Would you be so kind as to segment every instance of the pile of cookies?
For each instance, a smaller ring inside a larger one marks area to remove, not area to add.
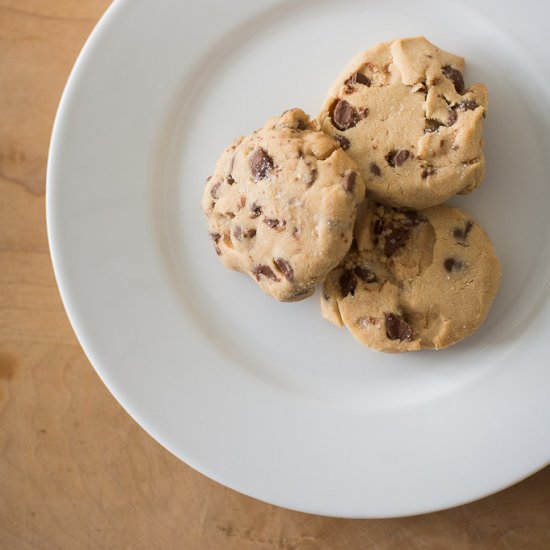
[[[466,212],[440,204],[455,195],[470,193],[482,182],[484,171],[482,125],[487,107],[487,91],[483,83],[466,87],[463,79],[464,59],[441,50],[421,36],[381,44],[353,58],[333,85],[317,119],[311,120],[301,109],[292,109],[268,121],[261,129],[235,141],[223,153],[207,182],[202,203],[216,252],[226,267],[249,274],[264,292],[283,302],[301,300],[313,295],[316,285],[323,282],[321,309],[325,318],[339,326],[345,325],[361,343],[381,351],[398,352],[428,348],[441,349],[458,342],[476,330],[485,319],[499,286],[500,268],[493,246],[484,231]]]

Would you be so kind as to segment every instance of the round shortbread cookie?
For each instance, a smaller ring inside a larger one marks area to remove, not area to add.
[[[267,122],[264,127],[244,138],[239,138],[223,152],[216,165],[214,173],[207,181],[202,203],[216,251],[226,267],[249,274],[266,293],[281,301],[301,300],[313,294],[315,285],[323,281],[329,271],[339,263],[350,247],[357,207],[364,198],[365,188],[354,162],[344,153],[335,140],[314,128],[307,115],[299,109],[292,109]]]
[[[464,59],[441,50],[422,37],[415,37],[380,44],[354,57],[333,85],[318,117],[318,124],[323,131],[336,138],[357,165],[369,192],[376,201],[393,206],[425,208],[442,203],[454,195],[469,193],[481,183],[484,173],[482,123],[487,107],[487,90],[483,84],[475,84],[466,89],[463,78]]]
[[[393,208],[374,204],[361,209],[356,224],[354,244],[340,265],[330,273],[325,282],[321,299],[322,313],[326,319],[340,326],[344,324],[361,343],[381,351],[399,352],[423,349],[442,349],[460,341],[476,330],[484,321],[498,289],[500,277],[500,265],[492,244],[483,230],[465,213],[455,208],[439,206],[421,211]]]

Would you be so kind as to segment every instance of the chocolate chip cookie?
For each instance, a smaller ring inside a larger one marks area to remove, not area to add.
[[[499,286],[500,266],[493,247],[485,232],[465,213],[455,208],[439,206],[420,211],[373,204],[359,211],[355,231],[355,242],[341,264],[329,274],[324,284],[321,300],[323,317],[339,326],[345,324],[355,338],[365,345],[385,352],[399,352],[423,349],[442,349],[458,342],[474,332],[483,322],[489,310]]]
[[[487,107],[487,90],[483,84],[475,84],[467,88],[463,79],[464,59],[441,50],[422,37],[415,37],[380,44],[354,57],[332,87],[318,117],[320,128],[338,140],[342,147],[357,164],[367,188],[375,200],[388,205],[423,208],[440,204],[456,194],[469,193],[481,183],[484,173],[482,123]]]
[[[311,295],[316,285],[339,263],[350,247],[357,208],[365,194],[364,184],[355,164],[334,139],[315,129],[307,115],[301,109],[292,109],[267,122],[264,127],[244,138],[239,138],[224,151],[216,165],[214,174],[207,180],[202,203],[215,249],[225,267],[246,273],[256,281],[263,291],[281,301],[301,300]]]

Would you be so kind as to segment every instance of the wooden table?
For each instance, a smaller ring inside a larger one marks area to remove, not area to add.
[[[435,514],[395,520],[339,520],[291,512],[253,500],[216,484],[186,466],[153,441],[120,407],[99,380],[79,346],[64,313],[51,268],[46,235],[44,204],[45,174],[49,138],[55,111],[68,74],[81,46],[106,7],[109,0],[0,0],[0,549],[184,549],[188,550],[259,549],[305,550],[316,549],[459,549],[473,548],[550,549],[550,467],[504,492],[473,504]]]

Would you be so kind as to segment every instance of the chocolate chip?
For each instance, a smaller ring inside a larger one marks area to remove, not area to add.
[[[355,84],[362,84],[370,87],[371,85],[371,80],[365,75],[361,73],[357,72],[353,74],[345,81],[345,86],[352,86]]]
[[[210,194],[212,198],[216,200],[217,199],[219,198],[218,192],[222,182],[221,181],[217,181],[212,187],[210,191]]]
[[[263,220],[265,224],[269,227],[274,229],[278,227],[280,223],[280,220],[271,218],[264,218]]]
[[[407,219],[413,223],[415,225],[419,224],[421,222],[426,220],[426,218],[416,210],[408,209],[400,209],[399,211],[403,213]]]
[[[269,266],[265,265],[259,265],[253,268],[252,273],[256,278],[257,281],[259,281],[261,276],[277,282],[280,280],[275,274],[273,270]]]
[[[437,131],[439,127],[443,126],[443,124],[437,120],[433,119],[426,119],[424,133],[432,133]]]
[[[372,283],[377,281],[377,277],[376,276],[373,272],[368,269],[361,266],[356,266],[354,269],[354,273],[361,279],[367,283]]]
[[[382,173],[380,168],[379,167],[376,163],[370,163],[369,168],[370,171],[373,175],[377,176],[381,176]]]
[[[408,239],[410,235],[409,229],[401,227],[397,227],[392,230],[390,234],[385,237],[384,249],[384,253],[387,257],[391,257],[395,252],[405,244]]]
[[[354,190],[356,182],[356,172],[354,171],[349,171],[349,172],[345,174],[343,179],[342,181],[342,185],[346,193],[352,193]]]
[[[385,320],[386,334],[389,340],[412,341],[414,338],[414,331],[411,326],[398,316],[392,313],[385,313]]]
[[[247,238],[253,238],[256,234],[257,233],[256,229],[250,229],[244,233],[244,237]]]
[[[301,119],[300,118],[297,122],[296,127],[297,130],[302,131],[306,129],[307,127],[306,123]]]
[[[459,102],[457,106],[458,108],[465,111],[470,110],[474,110],[479,106],[478,103],[473,100],[466,100]]]
[[[217,254],[217,255],[221,255],[221,251],[218,245],[218,243],[221,238],[221,234],[217,233],[210,233],[210,237],[211,237],[214,243],[214,247]]]
[[[318,170],[314,168],[314,169],[311,170],[309,179],[308,184],[308,186],[310,186],[316,181],[318,174]]]
[[[273,160],[263,148],[256,148],[251,155],[249,159],[249,164],[253,179],[257,182],[258,181],[266,178],[270,174],[274,167]]]
[[[459,260],[457,260],[453,258],[448,258],[444,260],[443,265],[447,272],[458,271],[463,268],[463,263]]]
[[[453,109],[449,109],[448,113],[448,117],[447,126],[451,126],[455,124],[457,120],[458,116],[455,110]]]
[[[261,215],[263,211],[262,207],[258,205],[255,203],[253,203],[251,207],[251,209],[252,215],[249,217],[254,218],[256,218],[260,216]]]
[[[242,229],[240,225],[236,225],[233,231],[233,234],[236,240],[241,241],[242,239]]]
[[[306,157],[305,156],[304,153],[302,149],[299,149],[298,152],[298,158],[302,159]]]
[[[231,175],[230,175],[226,177],[226,182],[227,180],[228,185],[232,185],[236,182],[235,181]]]
[[[465,225],[464,229],[459,228],[455,228],[453,232],[453,236],[458,240],[460,240],[465,241],[467,237],[473,226],[473,222],[470,220],[468,220]]]
[[[346,269],[339,279],[339,283],[342,297],[348,296],[349,294],[354,295],[357,285],[357,280],[355,276],[352,271]]]
[[[281,258],[275,258],[274,262],[278,269],[282,272],[286,279],[290,282],[294,282],[294,272],[292,267],[289,262]]]
[[[412,154],[407,150],[393,150],[385,157],[389,165],[393,167],[399,167],[403,165]]]
[[[450,79],[453,83],[456,91],[461,95],[464,91],[464,82],[462,73],[458,70],[454,68],[449,65],[447,65],[442,68],[443,75],[447,78]]]
[[[333,136],[335,140],[339,143],[340,147],[344,150],[348,150],[350,148],[351,144],[349,140],[345,137],[337,134]]]
[[[436,171],[434,167],[430,166],[424,166],[422,170],[421,175],[422,179],[426,179],[429,176],[434,174],[435,172]]]
[[[343,131],[353,127],[358,123],[361,117],[356,109],[345,100],[337,100],[332,109],[331,115],[332,123],[337,129]]]
[[[375,235],[378,235],[382,233],[384,227],[384,223],[382,219],[377,219],[374,224],[374,226],[373,231]]]

